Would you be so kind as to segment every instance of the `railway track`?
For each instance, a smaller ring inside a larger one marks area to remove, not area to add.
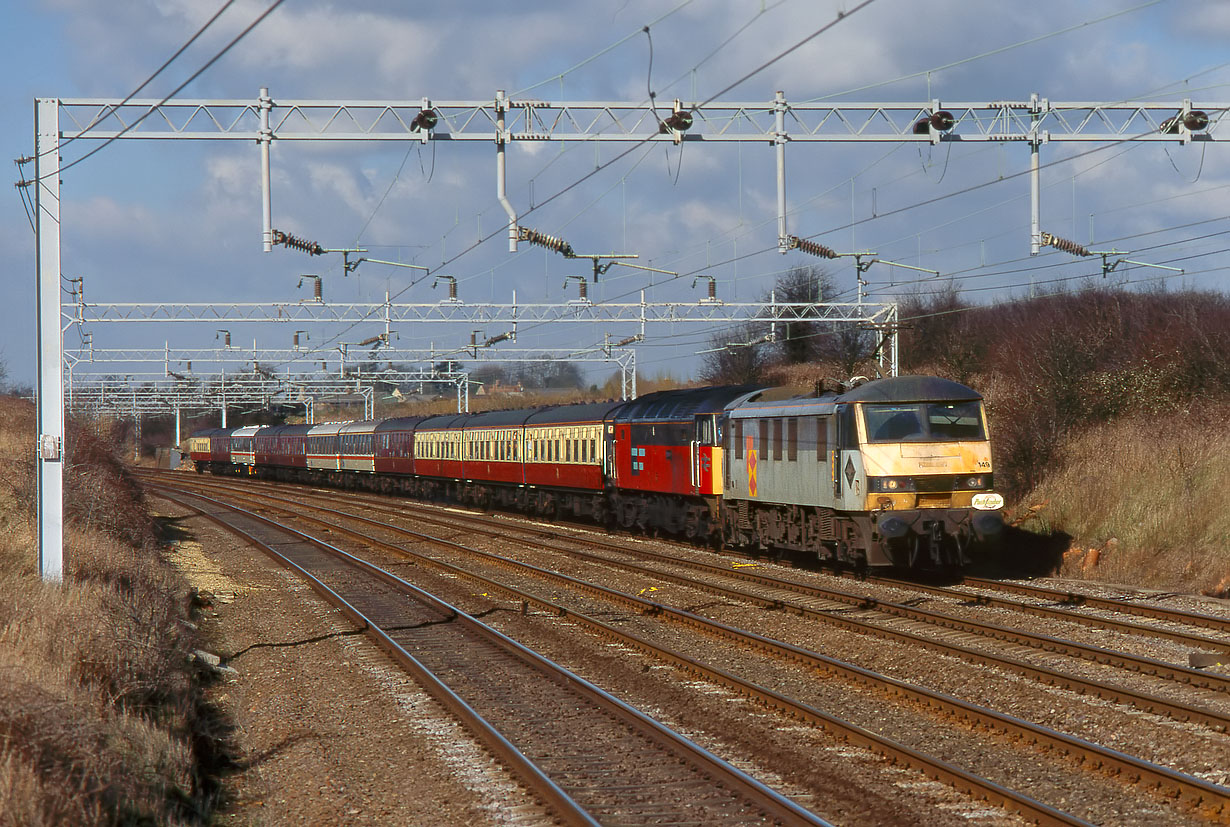
[[[1230,727],[1227,715],[1126,690],[1094,680],[1084,679],[1024,662],[1030,650],[1044,651],[1125,669],[1230,696],[1230,676],[1011,628],[986,622],[972,621],[939,611],[771,576],[748,567],[740,568],[681,557],[596,537],[588,532],[562,532],[526,523],[462,512],[443,512],[439,509],[350,492],[346,500],[382,513],[402,516],[412,512],[418,519],[442,526],[457,526],[463,519],[466,531],[478,526],[495,536],[508,537],[511,533],[538,540],[564,540],[678,569],[688,569],[706,575],[706,581],[676,575],[662,568],[640,569],[623,560],[603,557],[601,561],[649,575],[801,615],[866,634],[905,641],[946,652],[971,662],[989,662],[1046,683],[1188,721],[1195,721],[1222,731]],[[961,635],[988,638],[1017,647],[1019,657],[1000,657],[949,642],[932,640],[915,630],[938,626]],[[838,606],[851,606],[909,623],[909,629],[891,629],[865,618],[857,619],[833,611]],[[1215,649],[1227,645],[1201,635],[1169,637],[1193,648]],[[756,594],[721,583],[750,583],[766,590]],[[1118,622],[1106,627],[1132,634],[1139,627]],[[336,493],[304,496],[333,504]],[[568,554],[580,554],[574,549],[555,546],[553,550]],[[1069,620],[1067,613],[1047,614],[1050,619]],[[1152,635],[1155,630],[1140,626],[1137,634]],[[945,591],[922,585],[922,591]],[[269,485],[269,491],[286,490]],[[902,582],[886,579],[895,586]]]
[[[429,593],[335,546],[247,510],[198,493],[161,489],[161,495],[198,512],[258,547],[305,578],[319,594],[343,611],[517,773],[565,824],[597,825],[604,822],[659,823],[822,825],[827,823],[749,776],[596,687]]]
[[[920,591],[955,600],[968,601],[981,605],[1008,609],[1017,612],[1091,626],[1168,639],[1191,647],[1224,651],[1230,644],[1230,619],[1180,610],[1145,605],[1127,600],[1116,600],[1022,584],[1001,582],[965,576],[957,586],[943,587],[891,578],[868,576],[867,581]],[[1073,611],[1079,608],[1089,608],[1159,620],[1170,624],[1206,628],[1222,633],[1223,637],[1213,637],[1185,630],[1139,624]],[[1032,603],[997,597],[992,592],[1003,592],[1028,596],[1044,602]]]
[[[806,663],[810,668],[819,669],[895,697],[943,711],[976,727],[988,727],[1006,735],[1030,743],[1041,743],[1082,763],[1095,765],[1127,777],[1132,777],[1145,786],[1154,786],[1183,799],[1198,809],[1220,813],[1227,812],[1226,789],[1097,746],[1002,714],[885,678],[812,652],[717,624],[705,619],[636,597],[539,570],[536,576],[560,582],[568,581],[569,587],[601,595],[604,600],[624,603],[642,613],[694,628],[704,628],[707,633],[763,651],[771,651],[778,657]],[[760,702],[779,706],[790,703],[790,714],[829,728],[837,725],[832,721],[816,715],[817,711],[759,688],[738,684],[738,691],[755,694]],[[306,519],[333,533],[350,535],[356,542],[404,551],[379,538],[348,529],[339,524],[301,515]],[[656,650],[655,656],[695,672],[699,670],[709,679],[733,688],[732,678],[719,670],[705,669],[675,654]],[[438,543],[448,542],[359,516],[333,512],[338,516],[406,536],[413,534],[422,540]],[[536,598],[483,577],[484,588],[497,589],[554,611],[561,610],[552,601]],[[1201,718],[1199,710],[1182,710],[1173,704],[1167,713],[1215,727],[1224,726],[1226,718],[1217,715]],[[915,766],[920,757],[900,751],[894,758]],[[243,483],[243,493],[250,496],[256,493],[250,483]],[[648,652],[646,641],[633,641],[628,643]],[[743,599],[764,602],[762,597],[744,595]],[[275,496],[262,493],[260,497],[268,501],[277,500]],[[501,565],[528,567],[511,561],[502,561]],[[467,549],[470,554],[492,556],[485,552]],[[460,576],[479,577],[473,573],[458,570]],[[934,777],[943,777],[933,768],[927,772]],[[1001,802],[1013,809],[1019,809],[1021,805]],[[775,608],[784,608],[780,601],[774,600]],[[971,784],[971,779],[962,778],[961,784]],[[569,610],[569,617],[577,618],[577,612]],[[423,562],[448,565],[424,558]],[[852,737],[848,729],[843,737]],[[875,747],[883,752],[884,746]],[[611,634],[606,628],[602,633]]]

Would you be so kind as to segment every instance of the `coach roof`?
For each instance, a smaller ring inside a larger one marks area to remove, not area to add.
[[[690,419],[694,414],[714,413],[723,410],[730,402],[755,390],[755,386],[719,386],[661,391],[649,394],[622,405],[614,414],[615,421],[654,421]]]

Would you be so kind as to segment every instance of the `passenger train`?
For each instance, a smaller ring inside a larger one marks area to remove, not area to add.
[[[395,493],[480,507],[515,510],[545,518],[570,517],[727,547],[803,552],[853,566],[952,570],[966,564],[1001,533],[1003,497],[993,491],[992,453],[982,397],[969,387],[941,378],[909,376],[874,380],[817,395],[794,395],[785,389],[744,386],[710,387],[655,392],[629,401],[310,425],[252,426],[206,430],[191,436],[188,450],[197,471]]]

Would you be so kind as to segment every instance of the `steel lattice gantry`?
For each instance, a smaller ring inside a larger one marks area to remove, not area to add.
[[[1039,251],[1039,150],[1048,141],[1224,141],[1227,104],[1180,102],[1127,103],[1053,102],[1035,95],[1026,100],[973,103],[841,103],[789,102],[780,91],[772,101],[698,104],[676,101],[668,108],[639,103],[512,100],[499,91],[491,101],[374,101],[274,100],[264,88],[256,100],[202,100],[36,99],[35,104],[35,179],[18,185],[34,185],[37,261],[39,524],[40,570],[46,579],[60,580],[62,570],[63,327],[76,319],[60,314],[60,187],[61,145],[64,140],[157,139],[254,140],[259,144],[263,179],[263,244],[268,251],[273,241],[270,181],[270,147],[274,140],[393,141],[490,141],[496,149],[497,195],[508,217],[508,247],[515,252],[518,241],[517,215],[504,189],[506,145],[522,141],[707,142],[740,141],[765,142],[775,148],[777,168],[778,247],[784,253],[791,249],[786,220],[785,151],[788,143],[889,141],[902,142],[986,141],[1027,143],[1031,151],[1032,253]]]
[[[501,90],[491,101],[372,101],[274,100],[264,88],[256,100],[149,100],[65,99],[58,102],[65,120],[64,138],[220,139],[259,140],[266,181],[272,140],[369,141],[373,140],[484,141],[497,146],[497,193],[510,218],[509,249],[516,250],[516,214],[504,191],[504,147],[510,143],[551,141],[622,142],[755,142],[771,144],[777,150],[779,250],[788,250],[785,208],[785,146],[790,143],[857,142],[1019,142],[1030,146],[1033,213],[1038,213],[1038,157],[1040,145],[1053,141],[1113,142],[1140,141],[1192,142],[1230,140],[1229,102],[1133,102],[1051,101],[1034,93],[1028,99],[975,102],[825,103],[788,101],[781,91],[770,101],[696,103],[677,100],[670,105],[606,101],[553,102],[533,99],[509,100]],[[266,186],[264,239],[267,249],[273,238]],[[1040,231],[1036,220],[1031,231],[1031,253],[1038,253]]]
[[[161,349],[105,349],[92,347],[65,351],[69,407],[76,403],[77,376],[90,383],[101,373],[134,375],[131,370],[107,369],[113,365],[134,365],[161,366],[161,372],[136,375],[183,381],[202,381],[201,373],[193,374],[189,366],[244,364],[252,367],[229,375],[232,381],[248,376],[293,384],[302,381],[331,381],[387,384],[441,382],[465,387],[465,400],[459,392],[459,410],[468,410],[468,374],[451,369],[442,373],[437,366],[443,361],[455,367],[465,361],[477,363],[552,363],[560,361],[615,364],[620,370],[622,399],[636,398],[636,350],[617,346],[565,351],[489,347],[476,342],[472,346],[445,350],[380,347],[371,351],[342,347],[326,350],[254,348],[171,349],[168,343]],[[323,369],[336,360],[337,373],[323,376],[303,370],[319,362]],[[409,372],[392,368],[392,363],[427,363],[427,369]],[[372,362],[387,362],[391,367],[384,370],[369,368]],[[222,372],[218,378],[225,383],[227,374]],[[284,373],[278,373],[274,368],[284,368]]]
[[[387,371],[382,373],[350,376],[310,375],[270,376],[255,374],[200,374],[182,378],[170,378],[155,374],[130,374],[95,377],[69,386],[68,409],[88,413],[104,411],[120,416],[163,415],[188,410],[221,410],[224,425],[226,408],[249,405],[267,406],[273,404],[304,405],[310,422],[315,404],[323,399],[347,396],[363,398],[365,418],[373,418],[375,410],[374,395],[379,386],[407,384],[444,384],[456,388],[459,412],[468,410],[469,382],[467,374],[450,371]]]

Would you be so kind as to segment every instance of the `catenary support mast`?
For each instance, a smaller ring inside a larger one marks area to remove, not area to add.
[[[36,154],[35,213],[37,290],[37,334],[38,344],[37,431],[39,571],[44,580],[59,581],[63,575],[63,461],[64,439],[63,350],[60,299],[60,206],[59,99],[39,99],[35,108]]]

